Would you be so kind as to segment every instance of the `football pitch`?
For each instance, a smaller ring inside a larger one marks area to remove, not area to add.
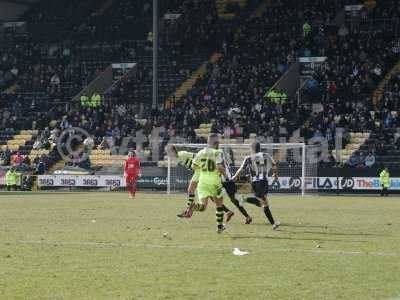
[[[88,193],[67,193],[0,193],[0,299],[235,299],[400,299],[400,198],[392,197],[386,198],[362,196],[308,196],[271,196],[272,214],[283,223],[279,231],[272,231],[260,209],[250,205],[245,206],[253,217],[253,224],[245,225],[238,211],[224,233],[218,235],[215,230],[215,209],[211,203],[205,213],[197,213],[190,219],[180,220],[176,216],[186,204],[185,194],[171,195],[141,192],[133,202],[125,193],[92,192]],[[234,248],[249,252],[248,256],[236,256],[232,253]],[[227,207],[234,208],[228,199]]]

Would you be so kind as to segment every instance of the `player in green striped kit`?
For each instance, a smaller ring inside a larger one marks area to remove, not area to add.
[[[178,159],[178,163],[182,165],[191,170],[192,168],[192,162],[196,153],[185,151],[177,151],[176,147],[170,144],[167,149],[167,153],[169,156],[174,157]],[[189,210],[189,206],[190,208],[194,202],[195,196],[195,192],[199,181],[200,171],[195,171],[191,179],[188,189],[188,197],[187,206],[183,212],[177,215],[178,217],[183,218],[190,218],[192,214],[188,214]]]

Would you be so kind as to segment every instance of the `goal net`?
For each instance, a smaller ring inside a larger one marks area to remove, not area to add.
[[[261,144],[261,151],[269,154],[273,157],[277,164],[278,174],[278,180],[269,176],[269,188],[270,192],[295,193],[304,195],[307,191],[311,193],[311,189],[307,189],[306,179],[316,178],[317,174],[317,169],[318,163],[315,158],[315,146],[308,146],[303,143],[279,143],[275,144]],[[193,173],[184,166],[178,163],[177,159],[168,156],[167,193],[175,192],[186,191]],[[233,175],[239,168],[245,157],[251,153],[250,144],[221,144],[220,148],[224,152],[224,156],[230,166],[230,170]],[[196,153],[207,146],[206,144],[173,144],[178,151],[186,151]],[[238,181],[239,192],[245,193],[250,191],[250,184],[246,181]]]

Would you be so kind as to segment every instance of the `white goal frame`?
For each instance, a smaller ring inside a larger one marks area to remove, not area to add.
[[[306,183],[305,179],[306,165],[306,143],[261,143],[261,147],[269,147],[278,149],[283,146],[301,148],[302,150],[302,172],[301,177],[302,181],[301,186],[301,195],[305,197],[305,191]],[[167,194],[171,194],[171,159],[169,155],[167,155]],[[179,147],[194,148],[204,148],[208,146],[205,144],[176,143],[171,145]],[[249,148],[251,144],[220,144],[220,147],[228,147],[245,148]]]

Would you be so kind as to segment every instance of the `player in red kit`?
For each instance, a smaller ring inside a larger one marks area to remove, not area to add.
[[[137,158],[135,152],[131,150],[128,154],[128,158],[125,162],[124,166],[124,170],[126,183],[127,188],[131,198],[134,199],[136,191],[136,184],[137,178],[141,171],[139,158]]]

